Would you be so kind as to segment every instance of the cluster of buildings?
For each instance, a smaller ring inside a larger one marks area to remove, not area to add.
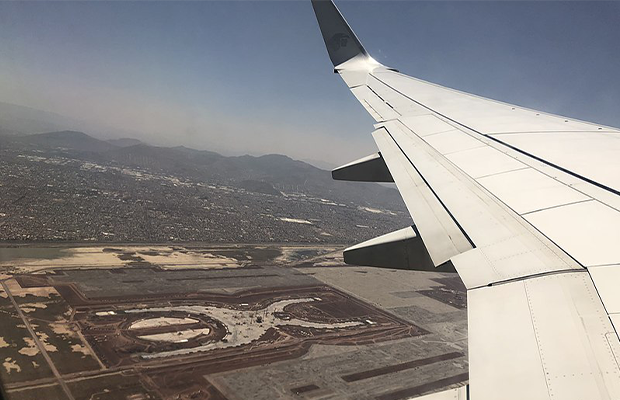
[[[258,243],[264,242],[349,243],[367,239],[406,225],[409,217],[404,213],[361,207],[352,202],[344,203],[316,197],[300,188],[295,191],[276,190],[277,194],[255,192],[247,188],[247,183],[239,184],[233,181],[205,182],[103,162],[99,163],[41,151],[28,151],[16,148],[0,149],[0,241],[168,242],[172,241],[233,242]]]

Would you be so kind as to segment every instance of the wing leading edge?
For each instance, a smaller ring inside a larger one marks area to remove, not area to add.
[[[620,254],[615,245],[620,238],[620,140],[620,130],[536,111],[453,90],[403,75],[377,62],[367,53],[332,1],[312,0],[333,67],[367,111],[377,120],[373,135],[383,161],[398,188],[416,225],[410,239],[390,241],[386,248],[382,238],[352,247],[360,256],[379,248],[383,267],[387,253],[412,254],[396,245],[420,240],[427,252],[417,252],[420,271],[452,264],[468,288],[470,383],[467,399],[620,399],[620,342],[612,321],[620,321],[620,296],[611,292],[609,280],[620,278]],[[357,168],[354,180],[372,180],[372,174],[364,179],[364,168]],[[351,38],[332,46],[334,37]]]

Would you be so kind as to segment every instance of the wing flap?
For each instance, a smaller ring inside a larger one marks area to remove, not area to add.
[[[385,128],[379,128],[372,134],[379,148],[410,213],[411,214],[435,266],[441,265],[454,256],[472,248],[471,244],[450,215],[430,189],[391,137]]]
[[[496,400],[501,392],[501,399],[614,399],[620,397],[620,370],[614,354],[620,343],[600,301],[587,271],[568,273],[563,273],[513,282],[506,284],[468,291],[470,380],[472,398],[478,400]]]
[[[467,239],[471,246],[460,243],[461,247],[453,247],[459,254],[452,254],[454,265],[468,288],[476,287],[526,276],[571,269],[582,268],[513,211],[492,195],[422,139],[411,133],[404,125],[397,121],[390,121],[383,124],[382,130],[375,131],[373,135],[380,149],[392,147],[392,151],[385,155],[386,162],[417,226],[432,258],[431,246],[449,243],[446,236],[425,237],[426,230],[437,229],[436,220],[428,220],[428,227],[418,223],[418,219],[428,212],[418,209],[420,201],[411,197],[412,190],[403,189],[399,181],[408,175],[392,171],[395,163],[390,158],[400,158],[398,167],[419,175],[421,180],[430,187],[429,191],[458,228],[462,235],[454,237]]]

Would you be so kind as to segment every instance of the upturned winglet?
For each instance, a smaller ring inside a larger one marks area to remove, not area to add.
[[[361,56],[365,58],[369,58],[368,54],[357,37],[348,24],[332,0],[312,0],[312,5],[330,58],[335,68],[336,67],[354,58]]]

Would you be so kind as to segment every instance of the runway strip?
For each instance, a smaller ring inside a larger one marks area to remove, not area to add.
[[[392,392],[376,397],[376,400],[398,400],[417,396],[439,389],[443,389],[450,385],[453,385],[468,380],[470,374],[466,373],[463,373],[458,375],[427,383],[421,385]]]
[[[442,361],[453,359],[464,356],[464,354],[459,352],[453,352],[431,357],[430,357],[393,365],[342,376],[340,377],[347,382],[353,382],[379,376],[414,368]]]

